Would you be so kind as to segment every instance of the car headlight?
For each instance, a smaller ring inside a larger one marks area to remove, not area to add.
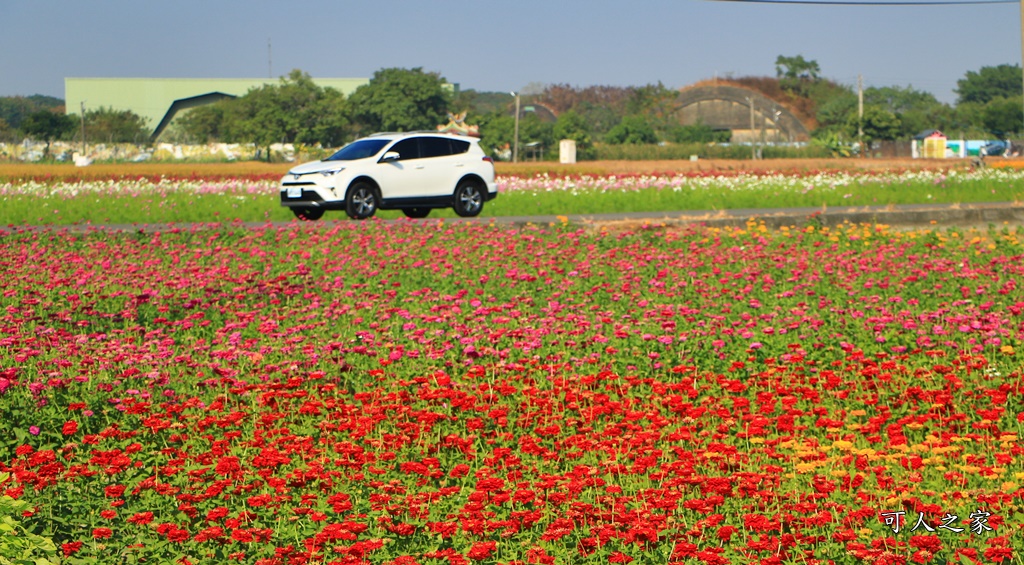
[[[328,177],[332,176],[344,170],[344,166],[340,168],[327,170],[321,172],[322,176]]]

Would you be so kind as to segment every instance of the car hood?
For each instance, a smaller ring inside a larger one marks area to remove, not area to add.
[[[357,161],[312,161],[296,166],[289,170],[288,174],[307,174],[320,172],[330,170],[337,170],[348,166]]]

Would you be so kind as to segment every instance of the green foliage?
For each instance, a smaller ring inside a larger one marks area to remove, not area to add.
[[[457,111],[466,111],[475,116],[480,116],[496,112],[513,112],[514,98],[505,92],[480,92],[472,89],[460,90],[455,96],[451,106]]]
[[[15,130],[4,120],[0,117],[0,142],[11,142],[16,141]]]
[[[684,126],[676,124],[669,127],[665,132],[667,140],[676,143],[726,143],[730,141],[732,133],[730,130],[716,130],[702,123]]]
[[[173,138],[180,136],[180,140],[189,143],[205,143],[220,140],[228,141],[233,137],[228,133],[231,122],[229,116],[232,107],[231,100],[222,100],[215,103],[197,107],[188,110],[176,117],[171,126],[161,137]]]
[[[614,145],[603,143],[595,145],[595,160],[628,160],[632,161],[655,160],[686,160],[695,154],[701,159],[749,159],[751,150],[749,145],[741,145],[705,143],[657,144],[629,145],[629,144]],[[766,145],[762,150],[762,155],[765,159],[788,158],[821,158],[831,156],[828,151],[818,146],[791,147]]]
[[[854,114],[848,118],[846,132],[850,138],[854,139],[858,138],[858,122],[863,127],[863,139],[866,143],[877,140],[894,140],[899,136],[901,129],[901,122],[898,115],[880,106],[865,106],[864,110],[863,121],[860,120],[858,115]]]
[[[836,132],[832,131],[822,132],[819,136],[812,139],[812,147],[816,147],[827,151],[830,156],[835,157],[849,157],[851,154],[851,148],[849,143],[844,142]]]
[[[1022,122],[1024,122],[1024,109],[1022,109],[1022,100],[1020,96],[1009,98],[997,98],[987,102],[981,112],[981,119],[984,129],[999,138],[1006,137],[1013,133],[1018,133],[1022,131]]]
[[[775,60],[776,74],[783,89],[800,95],[806,95],[810,84],[820,81],[820,67],[816,60],[807,60],[801,55],[790,57],[779,55]]]
[[[572,109],[559,115],[553,129],[553,136],[556,140],[569,139],[574,140],[576,144],[577,160],[589,160],[594,158],[594,150],[589,123],[581,115]]]
[[[483,116],[478,121],[479,130],[481,137],[480,147],[488,154],[498,159],[506,150],[510,150],[514,137],[514,116],[500,111],[496,111]]]
[[[523,160],[525,155],[524,146],[535,143],[542,147],[545,152],[549,154],[557,150],[554,133],[554,124],[540,119],[536,114],[530,113],[526,113],[520,120],[519,134],[520,159]]]
[[[232,112],[236,112],[237,126],[225,128],[236,140],[253,143],[260,147],[267,147],[275,143],[301,143],[334,146],[342,144],[347,133],[348,123],[344,96],[335,89],[318,87],[309,75],[298,70],[294,70],[277,85],[266,85],[251,90],[244,96],[233,101],[227,101],[232,106],[226,116],[232,116]]]
[[[994,67],[982,67],[978,72],[968,71],[963,79],[958,80],[955,91],[958,95],[958,104],[968,102],[975,102],[984,104],[998,98],[1007,98],[1022,95],[1022,71],[1019,65],[1002,64]]]
[[[495,112],[482,117],[478,122],[481,136],[481,146],[487,154],[500,159],[511,159],[511,150],[514,143],[515,133],[515,119],[513,115],[509,115],[502,112]],[[557,150],[556,144],[555,125],[540,119],[535,113],[525,113],[520,120],[519,131],[520,160],[524,157],[524,145],[531,143],[538,143],[548,155]]]
[[[843,91],[830,98],[818,106],[816,117],[820,128],[815,133],[815,137],[821,137],[827,134],[835,134],[844,130],[849,119],[857,114],[857,97],[853,92]]]
[[[904,87],[893,86],[880,88],[872,87],[864,90],[864,98],[865,104],[885,108],[899,117],[901,124],[897,138],[908,139],[920,132],[927,129],[936,129],[945,130],[949,129],[953,122],[953,111],[949,106],[940,102],[930,93],[914,89],[910,86]]]
[[[21,130],[28,136],[46,142],[44,156],[49,156],[50,142],[60,138],[74,129],[75,125],[74,119],[64,114],[49,110],[39,110],[26,117],[21,125]]]
[[[452,101],[452,93],[446,80],[437,73],[428,73],[419,68],[408,69],[388,68],[377,71],[367,84],[356,89],[349,101],[353,118],[362,133],[381,131],[409,131],[431,129],[447,121],[447,113]]]
[[[251,143],[266,148],[275,143],[292,143],[335,147],[343,144],[350,135],[348,107],[343,94],[332,88],[318,87],[309,75],[294,69],[287,77],[283,77],[277,84],[268,84],[252,89],[241,97],[191,109],[175,122],[181,136],[193,142],[219,141],[233,143]]]
[[[25,529],[18,518],[24,513],[32,511],[32,507],[27,502],[14,499],[6,495],[0,495],[0,565],[43,565],[60,563],[56,557],[57,547],[51,539],[37,535]],[[5,473],[0,476],[0,484],[4,483],[8,475]]]
[[[4,121],[12,128],[16,129],[20,128],[22,121],[31,114],[43,110],[63,110],[64,101],[53,97],[41,95],[34,95],[26,97],[22,96],[6,97],[0,97],[0,120]]]
[[[85,113],[86,138],[93,142],[116,143],[140,143],[148,139],[148,130],[146,120],[129,110],[115,110],[111,108],[102,108],[95,110],[90,110]],[[74,117],[75,121],[81,117]]]
[[[640,115],[631,115],[623,118],[619,124],[611,129],[605,137],[605,141],[611,144],[650,144],[657,143],[658,139],[654,129],[646,116]]]

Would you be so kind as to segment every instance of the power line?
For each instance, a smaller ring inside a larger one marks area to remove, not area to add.
[[[827,0],[706,0],[716,2],[760,3],[771,4],[829,5],[846,6],[923,6],[946,5],[970,5],[993,4],[1018,4],[1020,0],[932,0],[910,1],[880,1],[866,0],[862,1],[846,0],[831,1]]]

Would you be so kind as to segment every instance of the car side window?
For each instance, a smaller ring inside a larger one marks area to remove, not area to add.
[[[460,140],[452,139],[450,142],[452,149],[452,154],[462,154],[468,152],[470,144],[469,142]]]
[[[424,137],[420,139],[421,154],[423,158],[448,156],[453,154],[449,139],[434,137]]]
[[[400,141],[391,147],[388,151],[394,151],[399,153],[399,160],[406,160],[416,159],[421,158],[418,141],[416,138],[409,138]]]

